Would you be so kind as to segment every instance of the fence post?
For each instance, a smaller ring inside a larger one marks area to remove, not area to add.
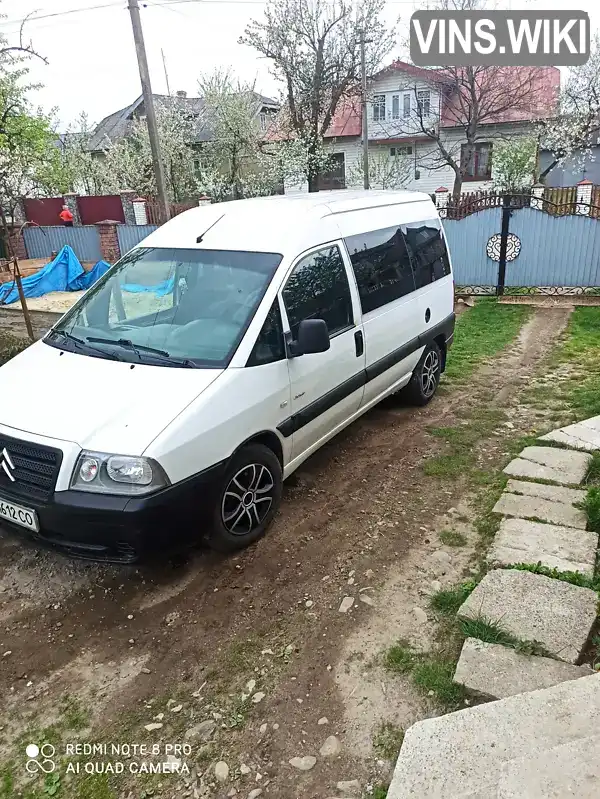
[[[450,192],[447,188],[442,186],[438,188],[435,192],[436,202],[436,207],[438,208],[439,214],[441,218],[445,218],[447,215],[447,208],[449,201]]]
[[[63,196],[63,202],[68,208],[71,212],[73,216],[73,225],[81,225],[81,218],[79,210],[78,199],[77,193],[68,193]],[[55,224],[60,224],[60,220],[58,218]]]
[[[501,231],[499,262],[498,275],[496,291],[496,295],[500,296],[504,294],[505,283],[507,244],[508,240],[510,217],[512,212],[510,207],[511,201],[510,195],[503,195]]]
[[[591,204],[593,183],[589,180],[585,179],[577,183],[576,210],[576,214],[581,215],[591,215]]]
[[[134,199],[137,193],[132,190],[125,190],[120,193],[121,202],[125,221],[125,224],[130,225],[136,225],[133,204]]]
[[[103,260],[111,264],[115,263],[119,259],[121,255],[117,231],[117,226],[119,222],[112,220],[105,220],[100,222],[96,223],[100,239],[100,247]]]
[[[140,197],[136,197],[132,202],[133,209],[134,213],[134,225],[147,225],[148,221],[146,209],[146,200]]]
[[[532,188],[532,195],[530,201],[530,207],[539,210],[543,210],[544,184],[535,184]]]

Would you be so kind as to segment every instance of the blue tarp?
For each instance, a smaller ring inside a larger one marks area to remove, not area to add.
[[[89,273],[85,271],[71,247],[65,244],[55,259],[46,265],[38,272],[22,279],[23,290],[26,298],[34,298],[53,292],[85,290],[95,283],[110,267],[105,261],[99,261]],[[18,290],[13,280],[0,287],[0,305],[13,303],[19,300]]]

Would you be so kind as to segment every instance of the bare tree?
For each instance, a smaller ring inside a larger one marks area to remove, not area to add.
[[[348,0],[268,0],[263,21],[252,21],[239,41],[251,46],[271,61],[273,74],[282,83],[287,133],[291,137],[301,139],[308,154],[308,177],[309,191],[318,191],[319,157],[314,158],[341,102],[359,94],[361,73],[360,40],[362,30],[366,41],[366,61],[367,75],[375,72],[394,44],[393,35],[386,30],[381,18],[385,0],[365,0],[360,4],[354,4]]]

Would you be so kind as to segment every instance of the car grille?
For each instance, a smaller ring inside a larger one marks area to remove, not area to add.
[[[0,434],[0,492],[3,496],[42,501],[47,500],[54,490],[62,457],[60,450],[12,438]],[[13,480],[8,476],[7,471],[11,473]]]

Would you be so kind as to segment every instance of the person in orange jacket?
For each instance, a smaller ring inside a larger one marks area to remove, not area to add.
[[[73,214],[69,209],[67,205],[64,205],[61,212],[60,212],[59,216],[64,226],[69,227],[73,227]]]

